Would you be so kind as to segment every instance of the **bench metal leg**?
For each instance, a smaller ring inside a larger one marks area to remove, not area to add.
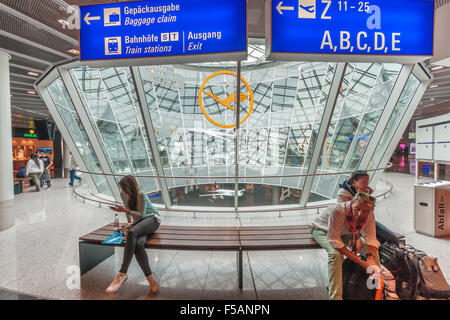
[[[110,246],[87,243],[80,241],[79,244],[79,253],[80,271],[81,275],[87,272],[114,254],[114,246]]]
[[[243,275],[242,254],[242,250],[239,250],[237,253],[237,260],[238,278],[238,285],[239,289],[242,289],[243,287]]]

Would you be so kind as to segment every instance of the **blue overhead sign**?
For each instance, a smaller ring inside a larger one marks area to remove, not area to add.
[[[189,56],[209,54],[226,54],[231,58],[245,58],[247,54],[247,0],[152,0],[150,1],[136,1],[80,6],[80,49],[81,61],[104,60],[113,60],[178,56],[179,62],[190,62]]]
[[[330,0],[268,0],[266,8],[266,40],[268,39],[269,58],[285,58],[300,59],[296,54],[315,55],[326,55],[331,61],[339,55],[368,56],[378,55],[390,59],[395,56],[433,56],[434,6],[434,0],[374,0],[366,1],[350,0],[346,1]]]

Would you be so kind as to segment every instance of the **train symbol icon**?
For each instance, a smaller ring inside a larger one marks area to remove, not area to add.
[[[105,38],[105,55],[118,55],[122,54],[121,37],[107,37],[109,38]]]

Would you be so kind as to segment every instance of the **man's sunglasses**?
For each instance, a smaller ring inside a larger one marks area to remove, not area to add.
[[[366,198],[370,201],[374,203],[376,202],[376,198],[366,193],[359,192],[355,194],[354,198],[357,199],[362,199]]]

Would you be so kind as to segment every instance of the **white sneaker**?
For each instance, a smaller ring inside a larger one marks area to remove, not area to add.
[[[128,277],[127,274],[125,274],[119,273],[115,278],[108,288],[104,291],[107,293],[113,293],[120,289],[120,288],[125,281],[126,281]]]
[[[157,293],[159,289],[159,285],[158,284],[153,276],[154,275],[151,275],[147,277],[147,279],[150,285],[151,291],[153,293]]]

